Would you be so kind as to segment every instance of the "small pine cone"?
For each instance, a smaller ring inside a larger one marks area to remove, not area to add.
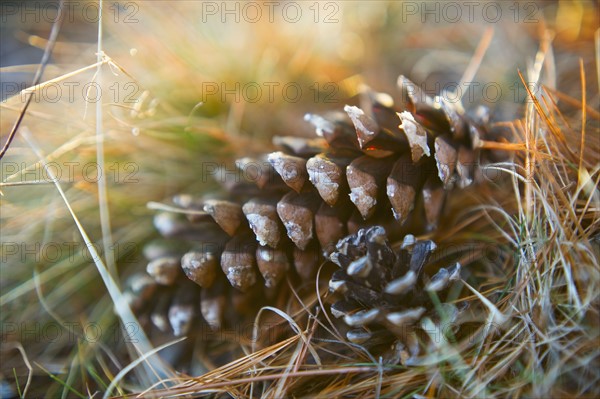
[[[384,229],[378,225],[359,231],[340,240],[336,246],[336,252],[332,253],[331,260],[341,268],[333,273],[329,283],[330,291],[342,298],[331,305],[331,312],[333,316],[342,320],[349,328],[346,333],[347,340],[370,347],[382,346],[388,349],[391,343],[397,349],[400,359],[387,360],[396,362],[400,360],[404,362],[420,353],[416,332],[422,318],[427,314],[436,319],[431,294],[442,296],[452,281],[460,280],[460,264],[456,263],[448,268],[442,268],[430,278],[423,273],[436,247],[431,240],[417,240],[411,235],[406,236],[399,251],[395,252],[390,246]]]
[[[309,138],[275,136],[273,142],[281,151],[236,160],[238,175],[225,168],[217,170],[216,179],[224,189],[220,198],[194,198],[188,195],[178,195],[173,201],[178,207],[191,211],[187,218],[179,214],[162,213],[155,216],[155,226],[163,236],[187,243],[184,252],[159,253],[151,258],[148,270],[160,286],[178,286],[173,265],[179,263],[187,277],[201,287],[202,297],[211,298],[210,306],[198,305],[208,323],[222,325],[223,306],[231,300],[224,297],[233,292],[250,298],[275,296],[274,292],[285,276],[307,280],[314,277],[319,266],[332,252],[340,239],[374,225],[382,225],[391,238],[435,228],[441,215],[446,195],[452,187],[465,187],[480,178],[478,165],[485,160],[486,152],[480,149],[481,140],[487,135],[487,115],[481,112],[470,118],[461,109],[439,97],[429,98],[402,75],[398,80],[402,100],[396,103],[389,95],[364,89],[360,97],[360,107],[347,105],[343,111],[323,116],[307,114],[304,119],[315,126],[317,137]],[[229,281],[233,291],[217,296],[213,287],[222,285],[221,281]],[[380,280],[387,281],[394,276],[381,275]],[[417,279],[422,270],[414,270]]]

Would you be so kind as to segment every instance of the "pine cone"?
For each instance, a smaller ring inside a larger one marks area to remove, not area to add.
[[[400,250],[396,252],[391,248],[384,229],[380,226],[373,226],[341,239],[336,246],[336,252],[332,253],[331,260],[342,269],[334,272],[329,283],[330,291],[344,298],[333,303],[330,310],[334,317],[341,319],[350,328],[345,334],[349,341],[372,348],[383,347],[386,354],[393,354],[401,357],[404,363],[419,353],[419,347],[416,335],[420,319],[426,315],[437,318],[431,298],[432,294],[443,295],[450,283],[460,278],[460,264],[456,263],[448,268],[441,268],[432,277],[428,277],[424,272],[436,247],[431,240],[417,240],[411,235],[405,236]],[[458,311],[453,305],[448,305],[450,313],[456,315]],[[388,351],[391,344],[396,351]],[[396,362],[401,359],[388,359],[388,361]]]
[[[326,116],[306,115],[305,119],[316,127],[317,138],[274,137],[274,144],[283,150],[258,158],[244,158],[235,162],[240,174],[223,169],[217,171],[217,179],[225,189],[225,197],[196,199],[184,194],[173,199],[176,205],[188,211],[188,218],[170,213],[157,214],[154,224],[164,237],[187,242],[186,252],[152,254],[148,270],[160,286],[177,287],[183,273],[177,271],[179,263],[187,277],[201,287],[201,313],[212,326],[221,326],[225,306],[235,297],[260,305],[258,298],[272,298],[277,295],[277,286],[285,275],[297,275],[304,279],[313,278],[319,265],[334,250],[336,241],[365,227],[383,225],[391,237],[410,232],[415,233],[436,227],[448,191],[454,186],[465,187],[477,180],[480,160],[480,141],[486,133],[487,116],[481,112],[475,120],[440,97],[433,99],[420,92],[416,86],[401,75],[398,82],[403,99],[396,104],[390,96],[364,89],[360,97],[360,107],[346,105],[344,113],[333,113]],[[234,288],[229,296],[224,290],[223,275]],[[194,301],[193,295],[181,295],[183,301]],[[169,295],[178,295],[175,287]],[[417,279],[421,270],[414,270]],[[173,329],[185,334],[183,328]]]

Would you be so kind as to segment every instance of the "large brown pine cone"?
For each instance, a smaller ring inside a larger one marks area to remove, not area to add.
[[[229,301],[240,309],[245,302],[258,306],[262,299],[275,297],[277,284],[287,275],[297,275],[304,279],[312,278],[323,259],[333,251],[338,240],[365,227],[382,224],[390,236],[434,228],[437,224],[448,192],[454,187],[466,187],[480,177],[479,166],[487,153],[479,148],[487,133],[485,112],[477,111],[475,120],[467,116],[461,108],[438,97],[432,100],[402,75],[398,80],[401,99],[395,102],[389,95],[364,89],[359,99],[359,106],[345,106],[344,111],[323,116],[308,115],[304,118],[316,127],[317,138],[275,137],[273,142],[282,150],[257,158],[242,158],[235,163],[241,172],[233,175],[229,169],[212,170],[225,189],[224,196],[198,199],[185,195],[177,196],[173,202],[189,214],[159,213],[154,224],[163,236],[184,243],[184,249],[148,251],[148,270],[169,299],[155,301],[158,309],[145,309],[164,316],[151,319],[171,320],[171,329],[177,334],[185,333],[189,320],[200,312],[211,325],[220,326]],[[183,273],[203,289],[198,290],[187,284],[181,285]],[[224,276],[233,288],[226,294]],[[132,294],[132,303],[140,295]]]

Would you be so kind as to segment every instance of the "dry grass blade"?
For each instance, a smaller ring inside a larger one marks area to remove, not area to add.
[[[60,0],[58,7],[58,12],[51,30],[50,36],[46,44],[43,56],[33,81],[33,86],[38,85],[42,78],[45,69],[49,61],[57,39],[64,17],[64,0]],[[23,107],[20,111],[19,115],[12,128],[0,152],[0,160],[3,158],[11,144],[25,116],[33,98],[33,93],[27,93],[27,98]]]
[[[71,215],[77,227],[91,254],[98,271],[115,305],[115,308],[124,324],[138,325],[137,320],[125,300],[118,286],[110,274],[89,238],[87,234],[73,210],[52,169],[47,167],[47,162],[33,138],[26,128],[22,128],[20,132],[30,145],[33,151],[44,166]],[[138,353],[143,354],[147,353],[152,350],[152,346],[143,331],[138,331],[137,336],[138,340],[134,344]],[[159,374],[166,375],[172,374],[170,370],[160,359],[154,357],[152,364],[148,363],[148,359],[144,358],[151,370],[158,369],[158,374],[154,371],[156,378]]]
[[[159,351],[186,339],[186,337],[182,337],[182,338],[172,341],[146,352],[141,356],[137,359],[119,371],[119,372],[114,378],[104,393],[103,398],[109,398],[112,392],[120,382],[129,372],[142,363],[148,361],[148,359],[158,353]]]

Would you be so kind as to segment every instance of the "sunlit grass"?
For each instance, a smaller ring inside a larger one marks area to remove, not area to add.
[[[400,6],[380,3],[370,14],[364,8],[345,8],[342,24],[314,29],[288,29],[275,38],[268,27],[241,26],[221,37],[218,26],[204,26],[189,16],[199,16],[192,3],[180,3],[166,14],[162,5],[142,5],[139,24],[121,25],[105,21],[104,59],[91,43],[79,57],[64,57],[65,64],[50,65],[39,90],[54,82],[94,83],[100,70],[103,87],[112,97],[96,105],[86,100],[32,103],[20,131],[2,163],[2,276],[0,299],[3,326],[2,379],[14,385],[20,396],[37,395],[40,385],[50,385],[47,396],[87,396],[99,391],[126,396],[134,392],[157,396],[227,392],[235,396],[401,397],[562,396],[597,395],[600,377],[599,330],[600,238],[598,87],[594,77],[599,57],[590,41],[598,22],[561,2],[555,19],[580,24],[579,36],[552,20],[527,27],[495,26],[495,35],[515,42],[492,43],[477,64],[471,62],[485,30],[481,27],[398,24]],[[436,61],[456,75],[474,65],[476,80],[510,82],[521,71],[526,81],[548,86],[528,95],[530,100],[490,104],[517,119],[505,125],[513,132],[513,143],[503,143],[512,160],[488,167],[502,177],[456,200],[457,222],[434,234],[443,245],[469,249],[466,298],[474,315],[468,334],[442,340],[414,366],[385,365],[361,348],[345,343],[324,315],[324,288],[293,295],[289,308],[263,314],[270,324],[275,319],[285,332],[280,342],[229,342],[214,351],[230,350],[241,357],[225,365],[215,364],[208,352],[194,358],[203,375],[183,376],[154,360],[153,349],[170,342],[131,341],[119,323],[138,323],[119,300],[123,280],[145,266],[140,249],[154,234],[147,202],[160,201],[178,192],[202,192],[209,184],[197,178],[200,162],[224,162],[241,153],[262,151],[272,134],[307,134],[300,118],[304,112],[340,107],[362,82],[386,92],[398,73],[426,76],[437,71]],[[340,86],[336,103],[328,104],[311,94],[298,103],[282,101],[252,103],[201,97],[202,82],[300,82],[304,88],[333,81]],[[18,95],[0,104],[3,138],[23,105]],[[98,179],[86,165],[99,162],[98,154],[104,157],[107,197],[99,196]],[[57,179],[65,194],[62,198],[47,166],[51,162],[75,167]],[[100,206],[109,207],[111,232],[102,229]],[[485,257],[473,243],[495,247],[494,258]],[[103,331],[100,340],[91,339],[92,330],[76,330],[91,325]],[[58,41],[59,49],[81,49],[82,45]],[[135,82],[134,103],[126,102],[130,82]],[[23,337],[20,322],[39,333]],[[105,268],[110,251],[114,251],[115,268]],[[564,49],[574,44],[583,63]],[[100,256],[94,258],[86,247],[92,243]],[[104,146],[98,151],[96,133],[104,137]],[[107,251],[105,239],[111,235],[114,248]],[[58,325],[61,338],[48,338]],[[444,55],[458,63],[443,63]]]

